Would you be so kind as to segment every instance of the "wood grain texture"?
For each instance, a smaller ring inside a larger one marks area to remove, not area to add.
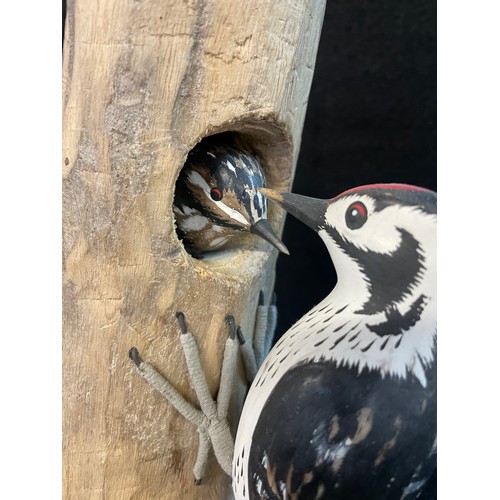
[[[202,137],[227,130],[235,131],[254,148],[264,166],[271,188],[289,190],[297,157],[324,9],[324,1],[270,0],[243,2],[224,0],[186,1],[74,0],[68,4],[64,50],[63,95],[63,492],[64,499],[138,499],[223,498],[228,494],[230,482],[212,457],[202,486],[194,487],[192,471],[197,449],[197,432],[139,376],[128,356],[129,347],[136,346],[144,358],[156,366],[190,401],[196,402],[182,354],[175,312],[181,309],[198,342],[212,393],[217,393],[223,346],[227,333],[224,317],[231,312],[248,336],[252,330],[259,289],[264,289],[268,299],[273,287],[276,252],[252,235],[242,237],[240,249],[217,254],[206,262],[191,258],[176,235],[172,207],[175,182],[189,151]],[[241,371],[235,377],[235,392],[231,406],[234,429],[246,388]],[[271,210],[270,223],[279,231],[282,227],[284,214]]]

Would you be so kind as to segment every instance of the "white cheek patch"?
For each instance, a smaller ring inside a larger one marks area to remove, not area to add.
[[[210,193],[210,187],[205,180],[199,173],[195,171],[191,171],[188,177],[189,181],[194,185],[200,187],[204,192],[207,198],[209,198],[211,203],[215,204],[219,208],[224,212],[232,219],[236,221],[245,226],[249,226],[250,224],[248,220],[241,213],[234,209],[226,205],[221,201],[215,201],[211,198]]]
[[[246,226],[250,225],[249,221],[245,219],[245,217],[239,212],[219,201],[220,202],[214,202],[219,208],[227,214],[228,214],[230,218],[241,223],[242,224]]]
[[[343,238],[360,249],[365,251],[370,250],[378,253],[387,254],[395,251],[399,246],[401,242],[401,235],[398,229],[400,221],[405,220],[412,222],[412,218],[418,225],[418,218],[416,213],[412,216],[412,209],[408,207],[394,206],[388,207],[380,211],[376,211],[373,199],[368,196],[353,195],[347,197],[336,203],[331,204],[326,213],[326,220],[329,225],[335,228]],[[367,208],[368,217],[365,224],[358,229],[351,229],[347,227],[345,219],[346,212],[352,203],[358,201],[362,202]],[[408,212],[402,217],[402,210]]]

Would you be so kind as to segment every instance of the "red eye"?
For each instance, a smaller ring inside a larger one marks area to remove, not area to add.
[[[214,188],[211,189],[210,194],[211,198],[215,201],[219,201],[223,198],[223,194],[222,193],[219,189],[214,187]]]
[[[346,212],[345,216],[346,224],[350,229],[358,229],[363,226],[367,219],[367,210],[364,204],[360,202],[353,202],[349,207]]]

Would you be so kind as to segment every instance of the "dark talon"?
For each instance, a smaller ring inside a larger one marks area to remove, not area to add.
[[[258,303],[260,306],[264,305],[264,292],[261,290],[259,293],[259,299]]]
[[[129,356],[131,360],[135,363],[138,368],[142,362],[142,361],[139,355],[138,350],[134,347],[132,347],[129,351]]]
[[[201,485],[202,479],[195,479],[194,482],[195,485],[197,486]]]
[[[176,319],[177,317],[178,321],[181,331],[182,334],[186,334],[188,331],[185,320],[185,317],[183,313],[181,312],[177,312],[176,315]]]
[[[229,315],[226,317],[226,321],[229,325],[230,331],[229,336],[232,340],[235,338],[236,332],[235,318],[231,315]]]
[[[271,300],[271,305],[276,306],[277,302],[277,297],[275,292],[273,291],[272,297]]]
[[[244,345],[246,341],[246,340],[241,330],[240,326],[238,326],[237,331],[238,340],[240,344],[240,345]]]

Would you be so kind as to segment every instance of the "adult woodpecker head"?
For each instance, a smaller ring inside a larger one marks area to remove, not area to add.
[[[174,211],[179,232],[189,250],[193,253],[198,254],[227,247],[232,238],[240,232],[250,232],[261,237],[270,243],[281,252],[288,254],[288,250],[271,227],[267,219],[268,206],[266,198],[259,192],[259,188],[265,188],[266,184],[264,173],[256,157],[245,151],[216,140],[205,139],[189,153],[188,158],[177,183],[174,204]]]
[[[436,220],[436,194],[430,190],[403,184],[374,184],[351,189],[330,200],[317,199],[291,193],[281,193],[268,189],[260,189],[265,196],[277,202],[288,212],[318,233],[327,246],[338,275],[339,287],[347,279],[354,299],[365,312],[373,314],[393,306],[404,297],[410,294],[422,277],[424,270],[435,266]],[[435,280],[428,284],[435,287]]]
[[[348,305],[348,310],[360,321],[361,341],[357,347],[340,343],[331,351],[337,362],[374,369],[400,376],[412,371],[425,384],[424,368],[433,358],[436,324],[436,192],[404,184],[374,184],[349,190],[330,200],[321,200],[290,193],[280,193],[267,189],[260,190],[267,197],[278,202],[284,209],[317,232],[328,249],[337,273],[338,281],[333,293]]]

